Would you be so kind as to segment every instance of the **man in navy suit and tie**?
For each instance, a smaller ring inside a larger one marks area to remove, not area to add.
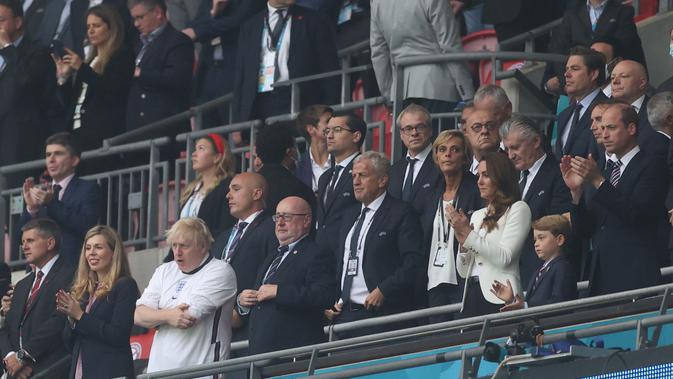
[[[597,295],[651,286],[662,283],[659,261],[661,245],[657,240],[659,225],[669,182],[664,162],[648,155],[637,146],[638,116],[630,104],[617,103],[608,107],[602,116],[603,142],[607,152],[613,155],[614,161],[610,161],[602,174],[593,158],[563,156],[561,169],[565,183],[569,187],[572,197],[571,221],[575,232],[585,237],[591,237],[594,253],[590,275],[590,294]]]
[[[274,215],[276,243],[260,268],[254,287],[248,287],[238,297],[238,305],[244,315],[249,313],[249,347],[251,355],[319,343],[325,341],[326,337],[323,331],[323,317],[322,310],[331,305],[336,285],[334,270],[334,257],[328,250],[322,249],[312,241],[309,235],[312,223],[311,209],[308,203],[301,198],[292,196],[284,199],[279,203]]]
[[[388,193],[392,196],[412,204],[416,211],[420,212],[425,197],[430,195],[442,181],[442,176],[432,158],[432,122],[430,113],[423,107],[412,103],[402,111],[398,117],[397,122],[401,139],[407,150],[405,159],[397,161],[391,168]]]
[[[585,157],[591,152],[596,158],[596,152],[592,150],[593,140],[590,128],[591,120],[589,110],[595,101],[604,98],[601,87],[605,79],[605,57],[599,52],[583,47],[577,47],[571,50],[565,69],[565,91],[571,99],[571,104],[558,115],[558,132],[554,152],[557,158],[566,155],[577,155]]]
[[[545,151],[545,138],[542,132],[535,122],[524,116],[515,115],[503,124],[499,130],[510,159],[520,173],[519,182],[522,198],[530,208],[533,221],[547,215],[568,213],[571,207],[571,198],[570,193],[563,180],[556,158]],[[525,244],[519,260],[521,283],[528,283],[543,263],[538,257],[535,251],[532,231]]]
[[[59,246],[59,253],[65,261],[73,265],[77,264],[85,234],[92,227],[97,224],[100,214],[100,190],[96,182],[80,179],[75,174],[75,170],[80,161],[80,151],[76,146],[70,134],[64,132],[52,135],[45,141],[46,157],[46,171],[51,180],[48,184],[43,183],[38,185],[32,177],[26,179],[23,186],[23,196],[25,207],[18,224],[19,229],[31,220],[39,217],[53,219],[59,226],[62,233],[62,242]]]
[[[334,165],[320,177],[319,184],[316,229],[316,242],[322,246],[330,249],[335,253],[338,248],[337,237],[344,211],[350,206],[358,202],[353,193],[353,182],[351,177],[353,161],[359,153],[367,131],[366,123],[360,118],[352,114],[334,116],[330,119],[327,126],[324,130],[327,141],[327,149],[334,161]]]
[[[340,245],[336,255],[337,261],[337,279],[339,286],[334,307],[326,311],[326,316],[337,324],[406,311],[412,309],[416,303],[414,297],[421,271],[424,269],[420,222],[411,205],[389,195],[386,190],[388,184],[390,164],[385,155],[377,152],[369,151],[356,158],[353,168],[353,187],[358,203],[350,207],[345,214],[339,234]],[[362,329],[341,337],[350,337],[382,331],[395,326],[387,325]]]

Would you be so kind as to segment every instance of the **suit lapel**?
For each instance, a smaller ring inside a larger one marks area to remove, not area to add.
[[[305,236],[300,242],[295,245],[293,249],[289,251],[287,256],[285,258],[281,263],[276,272],[275,277],[277,278],[281,276],[285,271],[289,270],[293,267],[293,263],[303,252],[303,248],[306,243],[308,236]]]
[[[379,208],[375,213],[370,227],[369,227],[365,241],[366,241],[365,246],[373,246],[374,239],[379,237],[381,227],[387,217],[389,205],[389,195],[387,194]],[[363,266],[365,261],[367,258],[367,254],[364,254],[363,261]]]
[[[263,213],[259,213],[255,218],[245,229],[243,235],[238,242],[236,248],[232,252],[230,259],[232,262],[238,254],[240,248],[249,238],[253,238],[254,233],[256,228],[258,227],[261,222],[263,217]],[[229,228],[229,234],[230,235],[233,228]],[[223,249],[226,249],[226,243]],[[218,252],[222,254],[224,252]]]
[[[631,160],[624,170],[623,174],[620,177],[617,186],[619,188],[631,189],[635,188],[635,183],[638,179],[639,174],[641,171],[641,165],[643,154],[640,150]]]
[[[70,198],[76,191],[77,187],[79,184],[79,180],[77,177],[73,177],[73,178],[67,186],[64,191],[63,196],[61,200],[63,202],[67,202]]]
[[[581,24],[585,29],[585,35],[593,35],[593,31],[592,30],[590,17],[586,4],[586,2],[583,2],[577,6],[581,7],[581,8],[578,13],[579,13],[578,16],[581,22]]]
[[[352,181],[352,165],[355,157],[347,166],[343,168],[334,190],[331,197],[327,199],[327,203],[325,207],[326,211],[329,210],[338,197],[343,195],[344,186],[346,186],[348,181]],[[327,184],[326,191],[331,181],[330,179]],[[333,170],[330,169],[330,178]]]
[[[25,310],[24,315],[25,313],[24,319],[28,317],[30,313],[35,307],[38,302],[45,296],[44,294],[50,285],[52,280],[57,273],[61,265],[61,261],[60,256],[49,271],[49,272],[43,280],[33,302],[29,305],[31,306]],[[33,272],[32,277],[34,281],[35,275]],[[32,280],[30,286],[32,289]]]
[[[550,167],[550,162],[549,155],[547,155],[532,181],[524,198],[524,202],[528,203],[534,195],[538,193],[543,184],[549,182],[547,175],[551,172]]]
[[[433,185],[429,181],[431,176],[432,170],[434,163],[430,155],[428,155],[422,165],[414,183],[412,186],[412,199],[414,199],[420,189],[426,184]]]

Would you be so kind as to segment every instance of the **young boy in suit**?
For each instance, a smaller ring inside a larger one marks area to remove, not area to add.
[[[511,282],[503,283],[494,280],[491,292],[506,303],[499,311],[506,311],[577,299],[577,280],[569,262],[564,255],[563,249],[567,244],[571,229],[569,221],[561,215],[551,215],[540,218],[532,224],[536,255],[545,262],[535,276],[530,280],[524,298],[513,294]]]

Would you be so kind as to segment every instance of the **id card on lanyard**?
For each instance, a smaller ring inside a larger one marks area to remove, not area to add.
[[[437,230],[437,234],[441,239],[438,243],[434,261],[432,266],[439,267],[443,267],[449,260],[449,245],[450,241],[453,241],[453,229],[449,227],[447,228],[444,209],[443,203],[443,199],[441,197],[439,200],[439,204],[441,223],[441,230]],[[457,204],[457,198],[456,201],[450,201],[449,204]]]
[[[273,91],[273,86],[276,76],[276,70],[279,69],[278,64],[278,56],[287,25],[287,20],[289,16],[288,12],[284,18],[279,18],[277,22],[283,22],[283,27],[279,37],[274,46],[271,37],[271,30],[268,19],[268,15],[265,19],[264,28],[262,35],[262,48],[265,52],[263,55],[258,77],[258,92],[260,93]]]

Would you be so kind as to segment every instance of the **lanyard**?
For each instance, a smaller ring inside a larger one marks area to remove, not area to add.
[[[282,21],[282,28],[277,41],[273,41],[272,30],[270,25],[268,13],[265,17],[265,27],[267,31],[267,49],[272,52],[279,51],[281,43],[283,39],[284,33],[287,25],[287,21],[290,15],[289,9],[285,14],[285,16],[281,18],[280,15],[277,23]]]
[[[438,236],[443,236],[442,242],[448,243],[449,235],[451,227],[447,228],[446,225],[446,219],[444,211],[443,196],[439,198],[439,205],[441,216],[441,226],[442,230],[440,232],[438,229]],[[454,200],[448,201],[455,207],[458,203],[458,199],[457,195]]]

